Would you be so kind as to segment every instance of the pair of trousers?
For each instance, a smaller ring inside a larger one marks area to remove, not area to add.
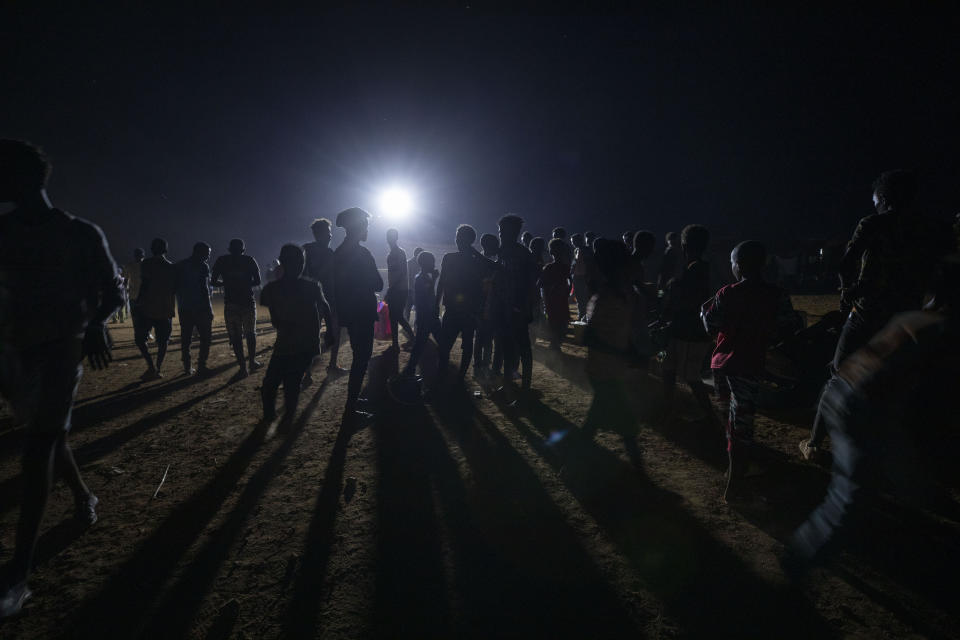
[[[444,315],[441,324],[439,346],[439,374],[442,378],[446,374],[449,363],[450,352],[457,337],[461,336],[461,358],[459,370],[461,375],[466,372],[473,354],[474,342],[474,335],[477,329],[476,317],[470,313],[447,310]]]
[[[351,346],[352,360],[349,376],[346,409],[350,411],[354,410],[361,390],[364,377],[373,352],[374,330],[374,321],[357,321],[346,325]]]
[[[439,319],[434,318],[432,319],[425,318],[421,321],[419,317],[417,319],[414,344],[412,348],[410,357],[406,366],[406,371],[414,373],[431,334],[432,334],[439,344],[441,340],[440,328],[441,326]]]
[[[209,354],[212,338],[212,328],[213,314],[207,310],[199,310],[195,311],[180,309],[179,314],[179,320],[181,332],[181,355],[185,368],[189,366],[191,361],[190,352],[194,328],[199,332],[199,344],[198,365],[202,367],[206,366]]]
[[[301,388],[301,381],[315,354],[309,353],[279,354],[275,353],[271,357],[262,383],[261,392],[264,414],[266,418],[272,419],[276,412],[276,394],[281,383],[283,384],[285,405],[285,416],[291,419],[296,408]]]
[[[591,297],[589,292],[587,279],[585,275],[573,275],[573,286],[574,294],[578,308],[578,318],[582,319],[586,312],[587,306]]]
[[[522,385],[524,389],[530,388],[532,379],[532,349],[529,332],[529,323],[521,314],[514,312],[501,329],[500,340],[504,357],[504,382],[509,383],[509,377],[519,363],[522,368]]]
[[[867,319],[854,309],[849,314],[841,330],[831,367],[831,377],[835,377],[838,370],[843,361],[850,355],[867,344],[874,334],[882,327],[886,320]],[[827,431],[822,406],[824,392],[822,392],[810,437],[810,446],[819,447],[827,435]]]
[[[729,451],[733,441],[748,443],[754,440],[754,426],[757,397],[759,392],[759,381],[755,376],[739,375],[728,375],[718,371],[714,371],[714,379],[722,379],[724,388],[729,390],[729,410],[726,431]]]

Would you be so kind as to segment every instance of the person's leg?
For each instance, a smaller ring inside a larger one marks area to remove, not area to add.
[[[204,315],[198,319],[198,328],[200,339],[197,370],[201,373],[207,371],[207,363],[212,340],[212,315]]]
[[[156,368],[158,372],[160,371],[167,349],[172,331],[172,318],[158,319],[154,324],[156,341],[157,343],[157,363]]]
[[[338,361],[339,348],[341,343],[342,333],[335,310],[331,308],[331,324],[326,330],[332,334],[333,340],[330,347],[330,360],[328,366],[328,371],[337,372],[341,371]]]
[[[26,580],[30,572],[42,519],[45,510],[53,480],[53,465],[58,433],[36,433],[26,435],[22,465],[22,483],[23,489],[21,507],[17,528],[15,550],[10,566],[12,584]]]
[[[181,332],[181,354],[184,372],[189,375],[192,371],[191,366],[190,348],[192,343],[193,331],[196,324],[196,314],[192,312],[179,310],[179,321]]]
[[[246,362],[244,357],[243,348],[242,313],[242,307],[234,304],[225,304],[224,311],[224,318],[230,344],[232,348],[240,370],[238,375],[243,376],[247,374]]]
[[[348,384],[348,390],[345,411],[350,412],[355,411],[367,368],[373,349],[374,324],[370,322],[351,323],[347,328],[349,335],[353,357]]]
[[[273,420],[276,416],[276,395],[283,378],[285,359],[283,355],[273,354],[268,364],[267,369],[261,384],[261,395],[263,410],[263,416],[265,420]]]
[[[516,332],[512,326],[505,326],[499,341],[502,352],[503,366],[503,381],[504,389],[509,392],[512,388],[512,373],[515,369],[519,361],[519,347],[516,341]]]
[[[472,359],[474,346],[474,335],[476,330],[475,321],[469,317],[465,317],[462,322],[460,330],[461,336],[461,359],[459,369],[459,378],[461,382],[464,380]]]
[[[492,373],[499,376],[502,372],[504,362],[503,341],[502,334],[492,332]]]
[[[300,384],[304,374],[312,359],[312,355],[298,354],[290,357],[282,376],[283,380],[284,394],[284,416],[285,420],[290,420],[294,417],[301,389]]]
[[[460,318],[454,313],[446,311],[442,319],[439,330],[438,347],[438,377],[441,381],[446,379],[449,366],[449,357],[454,343],[460,330]]]
[[[147,344],[149,332],[149,325],[144,319],[139,322],[140,326],[135,329],[135,343],[146,363],[148,368],[147,374],[156,371],[156,369]]]
[[[252,306],[244,310],[243,317],[243,329],[247,344],[248,358],[248,366],[250,371],[257,370],[263,366],[256,358],[257,341],[256,338],[256,306]]]
[[[395,305],[399,304],[395,295],[385,297],[385,302],[387,306],[387,311],[389,318],[389,322],[391,334],[392,348],[399,349],[399,338],[398,334],[399,324],[401,318],[401,314],[397,312]]]
[[[414,342],[409,359],[404,371],[405,375],[411,375],[416,373],[416,368],[420,358],[426,346],[431,331],[425,320],[420,322],[418,319]]]
[[[516,324],[516,340],[521,367],[522,376],[521,378],[523,391],[530,390],[532,382],[532,348],[529,329],[529,325],[520,318]]]

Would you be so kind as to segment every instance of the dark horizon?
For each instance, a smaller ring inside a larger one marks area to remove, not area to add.
[[[921,208],[935,216],[949,216],[958,208],[950,190],[958,181],[959,63],[951,42],[960,25],[956,16],[938,7],[727,9],[706,6],[683,9],[643,9],[631,15],[500,15],[463,7],[455,10],[343,8],[324,13],[278,11],[268,14],[76,7],[56,11],[22,6],[4,9],[4,137],[27,139],[45,148],[55,165],[49,191],[56,205],[102,225],[120,262],[159,234],[170,241],[172,257],[185,257],[196,240],[205,240],[220,254],[232,236],[245,237],[249,253],[264,261],[288,241],[307,241],[309,221],[355,205],[375,211],[375,191],[392,182],[408,183],[417,194],[420,211],[415,222],[399,225],[403,245],[450,243],[457,223],[466,222],[487,233],[505,212],[521,214],[533,232],[546,236],[555,225],[613,235],[627,229],[675,230],[692,221],[707,224],[718,235],[762,238],[776,245],[804,237],[846,238],[859,218],[870,213],[870,183],[882,169],[915,168],[922,179]],[[371,225],[371,243],[381,242],[385,223]]]

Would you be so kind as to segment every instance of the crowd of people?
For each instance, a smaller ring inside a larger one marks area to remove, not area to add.
[[[524,230],[521,216],[504,215],[495,234],[479,234],[470,224],[455,228],[456,249],[440,258],[418,247],[409,260],[395,228],[387,231],[385,306],[392,349],[411,351],[395,381],[416,381],[432,335],[436,342],[437,378],[424,381],[429,393],[463,383],[472,365],[474,378],[501,394],[504,404],[522,410],[534,384],[531,326],[539,326],[553,352],[562,351],[573,319],[582,327],[586,371],[594,396],[580,435],[589,439],[602,428],[633,436],[638,428],[628,371],[658,373],[662,387],[662,419],[670,420],[678,380],[688,387],[710,426],[726,436],[728,498],[758,464],[754,419],[767,348],[804,327],[785,290],[762,279],[767,251],[756,239],[739,242],[730,255],[733,284],[710,291],[709,229],[696,223],[668,235],[658,273],[647,275],[646,262],[657,246],[651,231],[629,231],[614,239],[554,228],[549,242]],[[187,259],[171,263],[162,237],[151,241],[149,259],[138,248],[133,261],[118,271],[100,228],[53,207],[45,191],[50,166],[41,151],[28,143],[0,140],[0,200],[17,205],[0,223],[0,392],[24,424],[23,495],[14,556],[0,584],[0,618],[17,613],[31,594],[27,584],[42,516],[56,469],[67,481],[75,497],[78,520],[93,525],[98,501],[81,476],[66,440],[83,357],[96,369],[108,366],[112,346],[106,321],[128,302],[137,346],[146,363],[145,381],[160,378],[175,314],[180,324],[183,374],[207,376],[214,312],[210,288],[223,287],[224,320],[241,379],[262,366],[257,357],[257,288],[261,286],[260,268],[237,238],[210,268],[211,246],[199,241]],[[881,440],[917,408],[917,392],[941,387],[918,384],[914,371],[941,371],[957,352],[957,265],[953,235],[941,233],[912,209],[917,181],[909,171],[884,172],[872,187],[877,213],[861,220],[841,263],[841,301],[847,315],[810,437],[799,445],[802,457],[816,457],[827,435],[833,439],[834,475],[826,500],[798,530],[784,564],[795,575],[819,559],[850,525],[883,449]],[[274,421],[278,388],[284,386],[284,424],[292,418],[301,390],[310,386],[326,347],[328,375],[347,374],[338,363],[344,329],[352,354],[342,422],[353,427],[371,419],[376,406],[362,394],[384,283],[367,243],[370,215],[354,207],[312,223],[313,243],[282,245],[273,279],[260,289],[259,305],[267,307],[277,335],[261,386],[263,420]],[[345,230],[345,240],[334,250],[330,245],[334,225]],[[451,375],[449,363],[457,338],[461,345],[459,364]],[[191,348],[195,331],[200,339],[195,368]],[[706,362],[713,376],[713,392],[703,374]],[[881,415],[887,431],[868,428]],[[725,407],[718,416],[712,395]]]

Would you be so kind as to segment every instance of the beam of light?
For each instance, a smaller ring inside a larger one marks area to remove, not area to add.
[[[380,212],[387,220],[394,221],[399,221],[405,219],[412,211],[414,207],[413,197],[408,190],[400,187],[392,187],[382,192],[378,201]]]

